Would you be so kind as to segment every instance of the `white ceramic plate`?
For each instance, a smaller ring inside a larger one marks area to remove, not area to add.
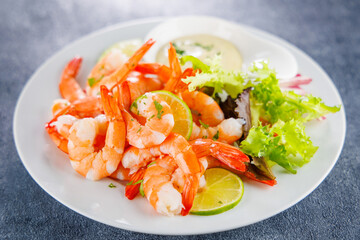
[[[248,225],[263,220],[283,211],[298,202],[313,191],[329,173],[339,156],[344,142],[346,124],[344,109],[337,113],[329,116],[326,121],[315,121],[309,124],[307,130],[315,145],[320,148],[310,163],[301,168],[296,175],[286,173],[279,168],[274,168],[278,183],[275,187],[270,187],[257,183],[245,181],[245,191],[242,201],[233,209],[219,215],[209,216],[166,217],[158,215],[147,202],[144,198],[139,197],[132,201],[127,200],[124,196],[124,186],[110,179],[104,179],[96,182],[88,181],[76,173],[71,167],[66,155],[56,148],[44,130],[44,125],[51,117],[50,108],[54,99],[59,98],[58,85],[61,72],[66,63],[75,55],[80,55],[85,59],[78,79],[83,79],[83,85],[89,71],[102,51],[110,45],[121,40],[143,37],[153,28],[164,20],[160,19],[152,19],[133,22],[114,26],[87,36],[69,45],[54,55],[39,68],[29,80],[18,99],[13,122],[15,143],[24,166],[36,182],[47,192],[57,200],[66,206],[83,215],[100,222],[119,228],[140,232],[158,234],[196,234],[216,232],[232,229]],[[321,96],[328,105],[342,104],[339,93],[330,79],[317,63],[297,48],[282,40],[272,35],[256,29],[240,25],[234,25],[233,31],[240,29],[248,31],[264,40],[279,44],[290,51],[297,60],[299,72],[314,79],[307,90],[317,96]],[[107,187],[112,181],[118,188]]]

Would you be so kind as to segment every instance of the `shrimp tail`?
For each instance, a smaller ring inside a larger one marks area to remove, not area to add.
[[[119,69],[111,75],[111,79],[114,80],[115,84],[113,86],[110,90],[112,90],[118,85],[122,83],[126,78],[130,72],[134,70],[140,61],[146,53],[152,46],[155,42],[153,39],[149,39],[146,43],[141,46],[133,55],[133,56],[129,58],[128,62],[124,64],[124,66]]]
[[[102,85],[101,88],[101,97],[102,105],[104,109],[105,114],[113,121],[122,121],[122,118],[120,110],[117,104],[116,105],[116,101],[113,100],[113,96],[111,92],[108,90],[106,86]]]
[[[71,102],[86,97],[86,95],[79,85],[75,79],[81,66],[82,61],[82,57],[74,57],[67,65],[63,71],[59,85],[59,88],[61,96]]]
[[[142,168],[130,176],[130,184],[127,185],[125,189],[125,196],[130,200],[134,199],[137,195],[139,192],[139,190],[140,186],[145,174],[146,168]]]
[[[181,215],[184,216],[188,215],[192,207],[194,200],[196,194],[199,186],[199,180],[197,174],[188,174],[186,178],[182,194],[182,201],[183,207],[181,211]]]
[[[131,94],[129,86],[127,80],[120,85],[119,94],[119,105],[122,110],[124,110],[129,111],[131,103]]]
[[[67,144],[68,146],[68,140],[56,131],[55,127],[51,126],[50,122],[46,124],[45,128],[53,142],[54,142],[59,149],[65,153],[68,153],[68,149]]]
[[[164,88],[164,90],[170,91],[174,92],[183,87],[182,84],[182,83],[186,85],[187,84],[184,83],[180,80],[182,75],[182,73],[180,63],[178,57],[177,59],[176,51],[173,45],[170,42],[170,47],[168,51],[169,61],[170,68],[171,74],[169,81],[166,84]]]
[[[193,150],[196,154],[198,158],[208,156],[210,155],[218,159],[223,163],[232,168],[242,172],[245,172],[247,168],[246,167],[245,162],[250,162],[250,160],[246,154],[245,154],[237,148],[227,144],[219,142],[209,139],[197,139],[190,142]]]
[[[156,63],[140,63],[136,66],[135,70],[140,72],[144,74],[153,74],[157,75],[162,82],[166,83],[169,79],[171,75],[171,71],[170,68],[165,65],[163,65]]]
[[[270,186],[273,186],[277,184],[277,181],[274,179],[260,179],[253,173],[248,171],[243,174],[248,178],[258,182],[266,184]]]

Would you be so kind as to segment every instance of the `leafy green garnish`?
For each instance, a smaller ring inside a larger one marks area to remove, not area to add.
[[[107,186],[110,188],[116,188],[116,186],[112,183],[111,183]]]
[[[185,56],[181,58],[181,63],[183,64],[188,61],[192,62],[194,69],[200,69],[202,73],[198,73],[194,76],[190,77],[181,80],[189,85],[188,86],[189,91],[193,91],[201,88],[205,86],[214,88],[213,97],[218,93],[222,93],[224,89],[232,98],[236,98],[236,96],[244,90],[248,86],[245,82],[245,80],[243,76],[240,72],[224,70],[221,66],[221,56],[216,56],[210,61],[210,65],[207,65],[196,58],[192,56]]]
[[[219,131],[217,131],[215,135],[214,135],[212,139],[215,141],[219,139]]]
[[[88,78],[88,83],[90,87],[91,87],[100,81],[101,81],[104,76],[103,74],[102,76],[97,79],[93,78]]]
[[[209,50],[213,49],[214,45],[204,45],[198,42],[195,42],[194,45],[202,48],[208,51],[211,51]]]
[[[139,192],[143,198],[145,196],[143,188],[143,182],[142,180],[140,187],[139,188]]]
[[[155,100],[154,102],[155,108],[157,111],[157,118],[160,119],[161,119],[161,115],[165,112],[163,111],[162,110],[163,106],[158,102]]]
[[[149,167],[155,164],[157,162],[155,161],[151,162],[151,163],[146,166]]]
[[[135,185],[139,184],[143,182],[143,178],[142,180],[139,180],[135,182],[131,181],[125,185],[127,185],[127,186],[131,185]]]
[[[305,133],[305,128],[303,122],[294,120],[286,122],[280,120],[271,126],[273,127],[259,125],[259,126],[251,128],[249,134],[245,140],[241,142],[240,148],[247,154],[256,157],[263,157],[267,160],[275,162],[292,173],[296,173],[295,167],[300,167],[309,161],[316,152],[318,148],[313,145],[309,137]]]
[[[258,119],[254,118],[255,116],[271,123],[275,123],[279,120],[286,121],[293,119],[305,122],[314,119],[318,118],[327,114],[336,112],[340,110],[339,106],[330,107],[324,104],[321,99],[310,94],[303,96],[297,94],[291,91],[282,92],[279,86],[274,70],[270,69],[267,64],[263,63],[260,67],[254,65],[250,70],[256,78],[253,82],[253,89],[251,92],[253,121],[257,122]]]
[[[177,54],[182,55],[186,52],[185,51],[179,48],[176,43],[172,43],[172,45],[173,45],[175,49]]]
[[[199,123],[206,129],[208,129],[209,125],[207,124],[206,124],[199,119]]]
[[[210,67],[197,58],[193,56],[189,55],[186,56],[184,56],[180,59],[180,63],[183,65],[187,62],[191,62],[193,66],[193,69],[197,70],[198,69],[202,71],[203,72],[208,72]]]

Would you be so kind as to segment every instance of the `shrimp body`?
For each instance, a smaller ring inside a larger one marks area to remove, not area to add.
[[[127,82],[130,90],[131,98],[131,102],[133,102],[139,97],[148,92],[162,89],[163,85],[162,81],[156,78],[146,77],[145,75],[135,71],[132,71],[127,78]]]
[[[224,115],[220,107],[213,98],[202,92],[196,91],[191,92],[187,91],[181,92],[181,96],[184,101],[189,107],[192,111],[196,111],[201,121],[211,126],[215,126],[221,123],[224,119]]]
[[[114,49],[111,51],[100,60],[93,68],[90,73],[88,77],[88,79],[92,79],[95,83],[101,81],[104,77],[109,75],[111,74],[119,68],[128,60],[127,56],[122,53],[119,49]],[[95,91],[89,91],[91,87],[88,81],[88,87],[87,92],[94,94]],[[97,91],[100,91],[99,87],[98,85]]]
[[[236,141],[240,139],[243,133],[242,129],[243,123],[241,119],[228,118],[228,119],[223,120],[220,124],[214,127],[205,126],[201,125],[199,126],[195,123],[193,123],[193,127],[191,137],[190,135],[190,140],[193,140],[199,138],[211,139],[215,137],[219,141],[231,144]]]
[[[150,39],[141,47],[136,51],[132,57],[131,57],[124,63],[119,67],[112,73],[106,76],[99,76],[101,77],[95,79],[95,83],[89,88],[87,90],[88,94],[92,96],[94,96],[98,94],[101,85],[104,85],[111,88],[110,90],[112,91],[114,87],[118,86],[121,82],[125,81],[127,77],[135,68],[145,54],[155,42],[154,41]]]
[[[144,177],[143,185],[144,193],[146,197],[157,212],[168,216],[179,215],[183,207],[182,200],[182,196],[178,190],[174,187],[171,180],[173,173],[177,167],[177,165],[173,158],[169,156],[160,157],[155,160],[152,165],[147,168],[145,172]]]
[[[115,99],[111,97],[107,88],[102,86],[101,91],[101,98],[105,113],[106,116],[109,122],[106,132],[104,147],[96,145],[97,136],[101,133],[103,129],[94,118],[84,118],[74,123],[70,130],[68,147],[71,164],[76,171],[85,177],[92,180],[97,180],[110,175],[116,170],[121,160],[125,143],[125,125]]]
[[[127,81],[120,86],[120,95],[122,98],[123,113],[127,129],[127,139],[130,145],[140,148],[146,148],[158,145],[162,143],[170,133],[174,125],[174,118],[170,106],[156,94],[152,93],[147,93],[145,94],[131,105],[131,110],[139,116],[146,119],[145,125],[140,124],[128,111],[129,108],[130,92]]]
[[[82,60],[83,59],[79,57],[75,57],[69,62],[63,71],[60,82],[59,87],[60,92],[63,98],[67,99],[70,103],[78,99],[85,98],[86,96],[85,92],[82,90],[80,86],[75,79],[81,66]]]
[[[149,148],[143,149],[137,149],[131,146],[125,153],[122,161],[123,167],[133,169],[129,172],[133,172],[141,166],[145,166],[156,157],[169,156],[173,158],[176,164],[181,170],[184,175],[184,179],[182,195],[182,203],[184,207],[181,211],[181,215],[187,215],[192,207],[193,201],[198,189],[200,179],[203,168],[199,162],[196,155],[188,141],[180,135],[175,133],[171,133],[162,144]]]

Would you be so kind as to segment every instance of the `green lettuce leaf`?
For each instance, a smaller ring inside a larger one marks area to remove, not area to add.
[[[253,78],[253,84],[254,88],[251,92],[252,106],[252,113],[259,118],[257,119],[252,119],[255,121],[261,119],[273,124],[279,120],[285,121],[289,121],[293,119],[302,121],[304,122],[321,117],[329,113],[334,113],[340,110],[340,106],[335,106],[331,107],[324,104],[321,99],[310,94],[303,96],[297,94],[292,91],[281,92],[274,70],[270,69],[267,64],[263,63],[261,64],[257,63],[249,70]]]
[[[246,88],[250,86],[246,83],[242,73],[234,71],[228,71],[223,69],[220,64],[221,60],[221,56],[217,56],[210,60],[209,61],[209,65],[207,65],[195,57],[191,56],[185,56],[181,58],[181,63],[183,64],[188,61],[190,61],[195,69],[200,69],[201,72],[192,77],[187,77],[186,79],[182,79],[182,81],[188,84],[189,91],[193,91],[201,88],[205,86],[214,88],[213,97],[218,93],[222,93],[224,89],[232,98],[236,98],[238,94],[242,92]]]
[[[260,125],[251,129],[246,139],[242,141],[240,147],[245,153],[255,157],[263,157],[267,160],[273,161],[282,167],[295,174],[296,172],[295,167],[300,167],[311,160],[318,148],[312,144],[311,140],[305,133],[305,128],[303,122],[292,120],[285,122],[280,120],[271,126],[264,126]]]

